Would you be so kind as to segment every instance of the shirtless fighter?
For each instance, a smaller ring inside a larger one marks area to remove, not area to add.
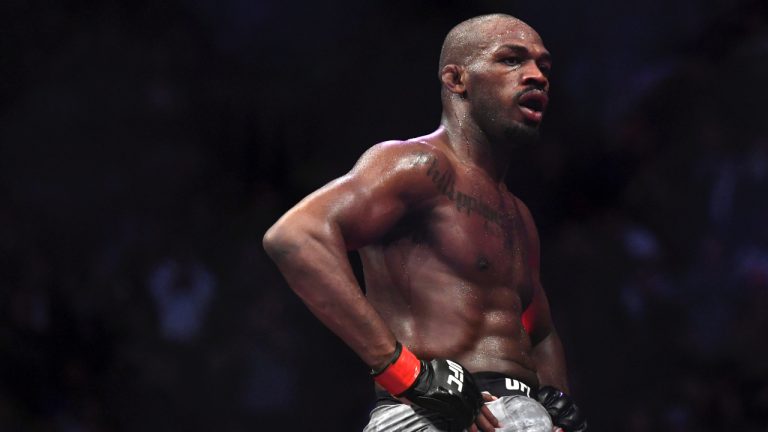
[[[503,178],[516,148],[534,143],[548,100],[550,56],[537,32],[523,22],[508,15],[487,15],[464,21],[449,32],[442,48],[439,69],[443,110],[440,127],[429,135],[404,141],[383,142],[369,149],[349,173],[314,192],[289,211],[265,234],[264,246],[290,285],[315,315],[370,366],[380,396],[365,431],[546,431],[561,428],[568,432],[586,430],[586,421],[569,397],[563,351],[539,277],[539,241],[532,217],[525,205],[507,190]],[[348,250],[359,250],[363,265],[366,293],[358,285],[347,257]]]

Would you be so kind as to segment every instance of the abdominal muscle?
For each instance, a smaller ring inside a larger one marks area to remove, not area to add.
[[[419,265],[412,265],[419,252],[411,250],[406,254],[409,258],[395,269],[392,265],[391,249],[385,254],[383,249],[371,248],[360,253],[363,259],[367,297],[399,340],[421,359],[446,358],[457,361],[472,372],[486,371],[503,373],[534,386],[538,384],[534,365],[530,355],[530,340],[521,323],[522,307],[518,290],[513,286],[496,284],[489,280],[479,282],[460,277],[429,254],[415,260]]]

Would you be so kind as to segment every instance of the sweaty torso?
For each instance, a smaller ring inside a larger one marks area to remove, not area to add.
[[[435,194],[427,204],[408,212],[382,241],[359,249],[364,269],[367,297],[400,341],[422,358],[449,358],[460,362],[471,371],[492,371],[504,373],[536,384],[536,373],[530,354],[531,342],[522,325],[521,316],[532,297],[534,276],[531,269],[531,237],[522,218],[521,203],[501,185],[494,181],[477,168],[462,162],[447,151],[425,153],[419,157],[418,168],[435,189]]]

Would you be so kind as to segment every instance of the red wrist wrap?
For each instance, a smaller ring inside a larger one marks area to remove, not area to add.
[[[380,385],[391,394],[397,396],[403,393],[414,383],[420,372],[421,364],[418,358],[403,345],[401,352],[397,359],[385,369],[374,377],[375,382]]]

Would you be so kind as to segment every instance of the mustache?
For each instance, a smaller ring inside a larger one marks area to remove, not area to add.
[[[528,93],[534,92],[538,92],[548,96],[548,92],[543,88],[538,86],[528,86],[522,90],[517,93],[514,97],[517,99],[519,99],[523,96]]]

